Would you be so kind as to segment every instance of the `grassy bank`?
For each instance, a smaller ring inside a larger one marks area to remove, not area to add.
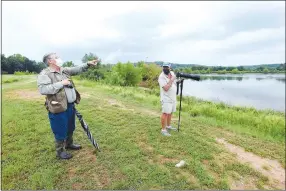
[[[275,141],[279,142],[283,142],[285,137],[285,113],[268,110],[256,110],[256,108],[231,106],[223,103],[216,103],[202,100],[192,97],[187,97],[183,96],[182,101],[182,111],[188,114],[188,117],[197,118],[213,125],[221,126],[237,132],[244,133],[254,137],[258,137],[262,139]],[[100,88],[108,91],[114,94],[124,98],[128,101],[148,105],[159,112],[160,110],[159,91],[158,89],[152,90],[146,88],[113,86],[101,84]],[[88,87],[94,87],[98,85],[93,82],[85,80],[79,80],[76,82]],[[179,95],[177,98],[179,104]],[[178,111],[175,115],[178,115]]]
[[[218,138],[222,138],[258,155],[272,159],[276,159],[285,166],[284,135],[284,114],[270,111],[257,111],[253,109],[232,107],[198,100],[191,98],[185,98],[182,103],[182,120],[180,132],[172,132],[172,137],[161,137],[160,132],[160,106],[158,92],[142,88],[110,86],[85,80],[75,80],[76,85],[82,96],[81,104],[76,107],[83,115],[103,152],[95,154],[92,147],[78,122],[74,140],[83,145],[83,150],[71,152],[75,155],[70,161],[60,161],[55,158],[53,136],[50,129],[46,111],[43,105],[44,97],[39,95],[36,88],[35,76],[9,84],[3,84],[2,111],[2,189],[138,189],[226,189],[235,188],[233,183],[243,181],[245,188],[276,189],[275,185],[271,184],[268,178],[246,164],[242,164],[237,158],[214,140]],[[181,160],[185,160],[189,164],[184,168],[180,169],[173,167]],[[177,126],[178,112],[174,116],[173,125]]]

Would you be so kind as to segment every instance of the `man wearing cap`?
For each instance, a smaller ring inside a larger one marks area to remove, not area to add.
[[[173,71],[169,71],[171,67],[169,63],[163,63],[163,70],[161,74],[159,76],[158,80],[160,88],[160,99],[162,107],[161,123],[162,127],[161,133],[165,136],[170,136],[172,135],[168,132],[171,130],[178,130],[170,125],[171,121],[172,113],[176,111],[176,92],[177,88],[176,83],[177,82],[176,77]]]
[[[72,158],[72,155],[66,152],[66,149],[76,150],[81,149],[81,146],[73,143],[73,133],[75,129],[75,114],[74,103],[79,103],[80,95],[74,87],[74,83],[71,81],[70,76],[83,72],[90,66],[95,66],[98,62],[97,60],[89,61],[81,66],[73,67],[61,67],[63,62],[56,53],[50,53],[43,56],[43,61],[48,67],[42,70],[37,79],[37,83],[38,89],[41,94],[46,96],[46,100],[45,105],[48,111],[48,115],[52,131],[54,135],[55,141],[56,152],[56,156],[61,159],[68,159]]]

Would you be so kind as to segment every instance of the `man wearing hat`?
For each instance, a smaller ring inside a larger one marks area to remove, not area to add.
[[[68,159],[72,158],[72,155],[66,152],[66,149],[75,150],[81,149],[81,145],[74,144],[73,139],[73,133],[75,129],[75,114],[74,103],[79,103],[80,98],[79,94],[75,88],[70,76],[83,72],[90,66],[95,66],[98,62],[97,60],[89,61],[81,66],[73,67],[62,67],[63,62],[60,58],[56,53],[50,53],[43,56],[43,61],[47,66],[47,68],[43,69],[38,76],[37,81],[37,85],[40,93],[46,96],[46,100],[45,105],[48,111],[48,115],[50,122],[51,128],[54,135],[55,139],[56,154],[58,158],[63,159]]]
[[[163,68],[162,72],[159,76],[158,80],[160,88],[160,102],[161,100],[162,109],[161,122],[162,128],[161,132],[163,136],[170,136],[172,135],[168,132],[171,130],[178,130],[170,125],[171,121],[172,113],[176,111],[176,92],[177,88],[176,84],[177,80],[176,81],[176,76],[173,71],[170,71],[171,65],[168,63],[163,63]]]

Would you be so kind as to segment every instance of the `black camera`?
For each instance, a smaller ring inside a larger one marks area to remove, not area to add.
[[[68,84],[70,85],[66,85],[66,87],[71,88],[71,89],[74,88],[72,84]]]
[[[178,72],[177,74],[176,72],[176,77],[179,78],[179,77],[184,78],[195,80],[195,81],[199,81],[200,80],[200,76],[198,75],[189,74],[185,73]]]

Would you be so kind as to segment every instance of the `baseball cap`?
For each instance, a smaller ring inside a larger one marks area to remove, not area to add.
[[[166,66],[164,67],[171,67],[171,64],[167,62],[164,62],[162,66],[162,67]]]

